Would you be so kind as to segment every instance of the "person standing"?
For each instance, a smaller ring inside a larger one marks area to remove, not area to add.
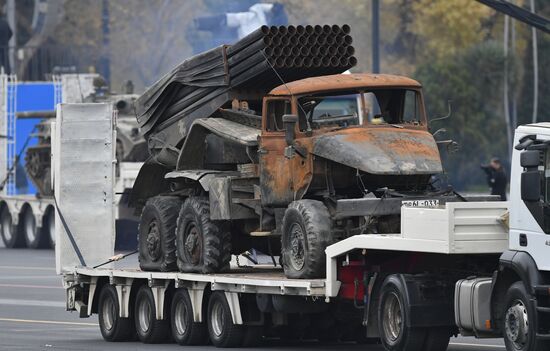
[[[3,12],[0,12],[0,67],[3,67],[5,73],[10,75],[9,52],[9,42],[13,34],[13,33],[9,25],[5,15]]]
[[[508,180],[506,173],[499,158],[492,158],[488,165],[481,165],[481,167],[485,172],[487,176],[487,180],[488,184],[491,189],[491,195],[496,195],[500,196],[502,202],[507,200],[506,192]]]

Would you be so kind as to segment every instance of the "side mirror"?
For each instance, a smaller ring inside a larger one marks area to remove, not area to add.
[[[298,116],[296,115],[287,114],[282,116],[283,123],[285,127],[285,139],[288,146],[292,145],[294,143],[295,135],[295,128],[296,124],[298,121]]]
[[[521,167],[526,168],[538,168],[538,167],[540,163],[540,152],[536,150],[527,150],[529,151],[525,151],[520,154],[520,163]]]
[[[541,192],[541,183],[542,175],[538,168],[540,161],[540,152],[536,150],[528,150],[522,152],[520,155],[520,166],[526,169],[521,175],[521,197],[523,201],[530,202],[537,202],[540,200]]]
[[[537,170],[533,171],[526,171],[521,174],[521,197],[523,201],[530,202],[539,202],[541,195],[541,173]]]

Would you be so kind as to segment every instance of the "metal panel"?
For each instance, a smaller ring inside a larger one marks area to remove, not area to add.
[[[75,266],[85,265],[92,266],[105,261],[114,254],[114,219],[113,202],[115,149],[114,145],[113,110],[111,104],[59,104],[58,108],[54,151],[55,195],[59,207],[56,216],[56,255],[56,268],[58,273],[74,270]]]

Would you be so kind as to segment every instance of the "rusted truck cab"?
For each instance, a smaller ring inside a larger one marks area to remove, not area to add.
[[[272,91],[264,98],[261,134],[259,148],[261,195],[262,206],[284,206],[303,197],[339,199],[362,198],[368,193],[379,194],[386,189],[421,194],[426,191],[432,175],[442,172],[439,150],[433,137],[428,131],[421,86],[418,82],[408,78],[388,75],[351,74],[310,78],[282,85]]]

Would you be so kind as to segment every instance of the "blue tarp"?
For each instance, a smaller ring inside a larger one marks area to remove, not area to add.
[[[16,104],[16,112],[46,111],[55,109],[54,88],[54,84],[46,82],[22,82],[17,83]],[[18,119],[16,125],[16,152],[19,154],[26,140],[36,124],[41,119]],[[36,194],[37,190],[26,176],[24,169],[24,153],[23,153],[16,171],[17,176],[16,183],[16,194]],[[36,138],[32,138],[27,146],[35,145],[37,142]]]

